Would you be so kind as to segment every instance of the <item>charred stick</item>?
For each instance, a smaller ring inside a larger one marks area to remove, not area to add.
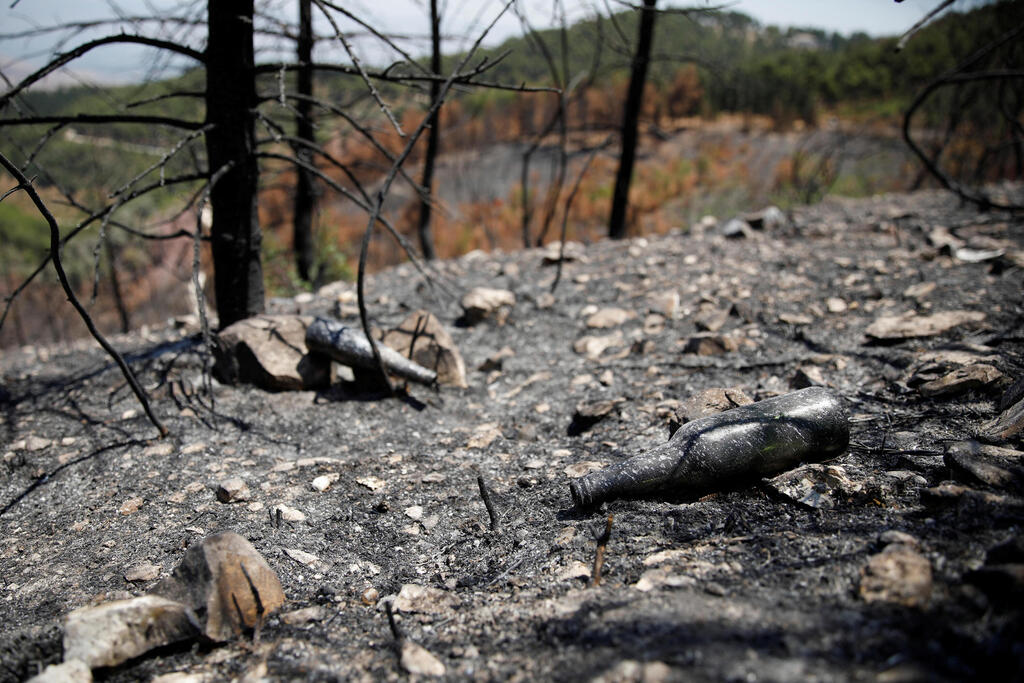
[[[397,644],[401,644],[404,639],[404,635],[398,626],[394,615],[392,601],[388,600],[384,602],[390,630]]]
[[[480,493],[489,516],[490,520],[490,527],[492,531],[498,530],[500,523],[499,517],[490,497],[487,487],[482,476],[478,476],[477,481]]]
[[[592,586],[598,586],[601,582],[601,572],[603,567],[605,551],[610,538],[614,516],[610,514],[607,518],[605,529],[601,536],[598,538],[592,574]]]

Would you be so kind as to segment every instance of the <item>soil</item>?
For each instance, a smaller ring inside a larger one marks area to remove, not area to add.
[[[410,311],[425,307],[447,323],[469,369],[469,390],[411,387],[407,398],[383,398],[342,383],[325,392],[269,392],[207,380],[204,347],[189,326],[145,330],[113,340],[127,355],[172,434],[159,440],[116,369],[94,344],[11,350],[0,357],[0,616],[0,679],[16,680],[60,659],[60,617],[91,602],[144,593],[160,579],[126,581],[127,570],[149,562],[167,576],[189,546],[211,532],[234,530],[250,540],[278,573],[289,603],[251,641],[167,648],[95,675],[109,681],[141,680],[176,671],[223,681],[245,675],[287,680],[392,680],[405,678],[383,603],[409,583],[437,590],[396,614],[398,629],[440,659],[453,680],[885,680],[1019,678],[1024,670],[1019,587],[979,586],[965,579],[993,547],[1018,538],[1024,511],[1006,491],[970,484],[996,496],[963,496],[943,507],[921,492],[954,478],[942,457],[947,444],[973,437],[1024,368],[1023,219],[964,206],[948,193],[926,192],[825,203],[792,211],[788,223],[727,240],[718,230],[592,244],[566,265],[552,302],[546,295],[556,273],[537,250],[467,256],[437,265],[438,279],[457,294],[476,286],[508,288],[518,299],[507,320],[460,328],[458,300],[427,284],[409,264],[374,275],[367,288],[370,313],[381,328],[395,327]],[[848,479],[830,507],[812,507],[759,482],[685,503],[650,500],[614,501],[596,510],[575,510],[568,491],[572,475],[643,452],[667,440],[678,404],[708,388],[739,387],[755,400],[783,393],[815,377],[842,395],[850,411],[851,447],[831,463]],[[865,575],[893,529],[908,533],[907,552],[926,558],[931,577],[902,597],[898,571],[890,599],[869,599]],[[1004,378],[960,394],[925,397],[914,382],[938,351],[984,357]],[[954,310],[982,312],[985,316],[928,337],[873,342],[864,332],[879,316]],[[719,335],[742,341],[717,356],[683,352],[704,315],[727,309]],[[328,313],[336,309],[337,286],[316,297],[270,302],[275,312]],[[619,399],[604,419],[568,435],[579,402]],[[579,337],[619,332],[624,341],[594,360],[572,350]],[[590,330],[584,322],[592,311],[608,305],[637,313],[614,329]],[[215,497],[216,483],[237,475],[250,487],[250,500],[224,504]],[[613,515],[599,586],[590,581],[597,541]],[[515,350],[498,371],[476,368],[505,345]],[[499,515],[493,531],[476,482],[481,476]],[[303,521],[278,520],[271,510],[282,503],[303,513]],[[941,225],[974,252],[943,247]],[[651,317],[673,291],[679,295],[678,310]],[[321,493],[311,483],[322,474],[334,481]],[[998,188],[1020,201],[1024,187]],[[1004,254],[974,261],[994,245]]]

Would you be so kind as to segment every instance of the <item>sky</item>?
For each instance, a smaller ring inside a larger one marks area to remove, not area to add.
[[[938,4],[940,0],[726,0],[722,2],[662,0],[659,6],[701,6],[727,4],[729,9],[746,13],[765,25],[811,27],[844,33],[865,32],[873,36],[899,35]],[[54,49],[53,38],[22,38],[9,35],[32,27],[49,26],[68,21],[122,16],[149,15],[152,8],[189,6],[201,16],[204,2],[180,0],[116,0],[83,2],[79,0],[19,0],[12,9],[8,0],[0,12],[0,71],[14,81],[39,66]],[[342,4],[380,31],[417,37],[408,43],[411,53],[423,55],[429,3],[425,0],[350,0]],[[142,79],[152,66],[151,50],[123,46],[98,49],[76,61],[72,72],[52,80],[51,85],[73,82],[77,78],[107,82],[127,82]],[[496,17],[504,3],[498,0],[440,0],[443,17],[442,32],[463,38],[451,41],[446,49],[466,47],[467,36],[475,36]],[[601,11],[623,9],[623,0],[561,0],[570,22]],[[518,5],[536,29],[558,24],[552,12],[553,0],[518,0]],[[497,23],[485,42],[491,46],[522,32],[521,23],[513,12],[507,12]],[[265,0],[283,16],[292,15],[296,3],[283,0]],[[365,61],[379,61],[383,58],[366,41],[357,47]],[[121,31],[132,32],[136,29],[129,20],[108,28],[107,33]],[[68,46],[100,34],[81,33]],[[329,32],[331,27],[324,22],[317,31]],[[353,28],[349,23],[342,30]]]

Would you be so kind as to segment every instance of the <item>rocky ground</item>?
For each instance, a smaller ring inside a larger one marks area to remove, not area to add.
[[[19,680],[61,659],[61,617],[77,607],[148,592],[180,563],[186,549],[213,532],[235,531],[249,540],[279,577],[287,601],[257,634],[218,645],[192,640],[92,673],[102,680],[398,679],[440,673],[456,680],[958,680],[986,676],[1021,678],[1024,662],[1020,618],[1024,571],[1020,398],[1024,359],[1024,220],[999,213],[980,213],[945,193],[927,192],[823,203],[756,226],[707,224],[686,233],[572,249],[555,295],[548,294],[556,272],[541,250],[465,257],[438,265],[440,287],[429,287],[410,264],[381,274],[368,283],[369,312],[383,330],[423,307],[440,317],[466,361],[468,388],[410,386],[406,399],[384,398],[342,381],[327,391],[269,391],[205,380],[206,358],[192,328],[148,330],[120,339],[171,434],[158,440],[118,372],[92,344],[11,351],[0,357],[0,615],[0,679]],[[841,395],[850,414],[850,448],[828,462],[683,502],[652,499],[610,502],[595,510],[574,509],[567,484],[575,477],[662,444],[673,426],[714,409],[821,384]],[[513,292],[516,303],[474,325],[459,325],[461,294],[479,285]],[[350,288],[332,285],[316,296],[271,303],[277,313],[353,315]],[[598,541],[613,516],[598,586],[591,580]],[[384,605],[392,603],[399,640],[418,643],[430,654],[400,650]],[[483,479],[498,516],[493,529],[477,486]],[[1020,202],[1024,188],[1001,188]]]

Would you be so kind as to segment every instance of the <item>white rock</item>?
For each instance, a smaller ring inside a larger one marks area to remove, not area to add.
[[[366,476],[364,477],[360,477],[356,479],[357,483],[373,491],[377,491],[383,489],[386,485],[386,481],[378,477],[372,476]]]
[[[132,566],[125,572],[124,577],[129,582],[149,581],[158,578],[160,573],[160,567],[149,562],[145,562],[140,564]]]
[[[284,548],[284,553],[289,557],[299,563],[307,566],[311,566],[318,562],[319,558],[315,555],[299,549]]]
[[[516,298],[513,292],[507,290],[478,287],[467,293],[462,299],[461,303],[468,321],[474,323],[493,316],[503,308],[508,308],[514,306],[516,302]]]
[[[216,497],[223,503],[245,502],[251,499],[252,493],[244,481],[239,477],[231,477],[218,483],[216,490]]]
[[[192,612],[183,604],[153,595],[148,595],[125,600],[120,600],[74,610],[65,617],[63,646],[65,660],[80,660],[91,668],[115,666],[155,648],[192,638],[199,634],[199,627]]]
[[[414,613],[437,614],[446,612],[459,602],[458,598],[451,593],[437,588],[415,584],[404,584],[393,602],[393,608],[399,612]]]
[[[591,328],[602,329],[616,327],[636,317],[635,312],[620,308],[609,307],[598,310],[588,317],[586,321],[586,325]]]
[[[275,517],[280,511],[282,521],[297,522],[305,521],[306,517],[304,513],[296,509],[283,504],[275,505],[273,509]]]
[[[401,665],[409,674],[438,677],[445,675],[446,669],[443,663],[426,649],[411,640],[405,639],[402,644],[401,653]]]
[[[339,476],[335,473],[327,475],[321,475],[314,478],[311,483],[313,489],[319,492],[323,492],[329,489],[334,482],[338,480]]]
[[[91,683],[93,679],[90,667],[80,660],[72,659],[60,664],[50,665],[39,674],[29,679],[27,683]]]

